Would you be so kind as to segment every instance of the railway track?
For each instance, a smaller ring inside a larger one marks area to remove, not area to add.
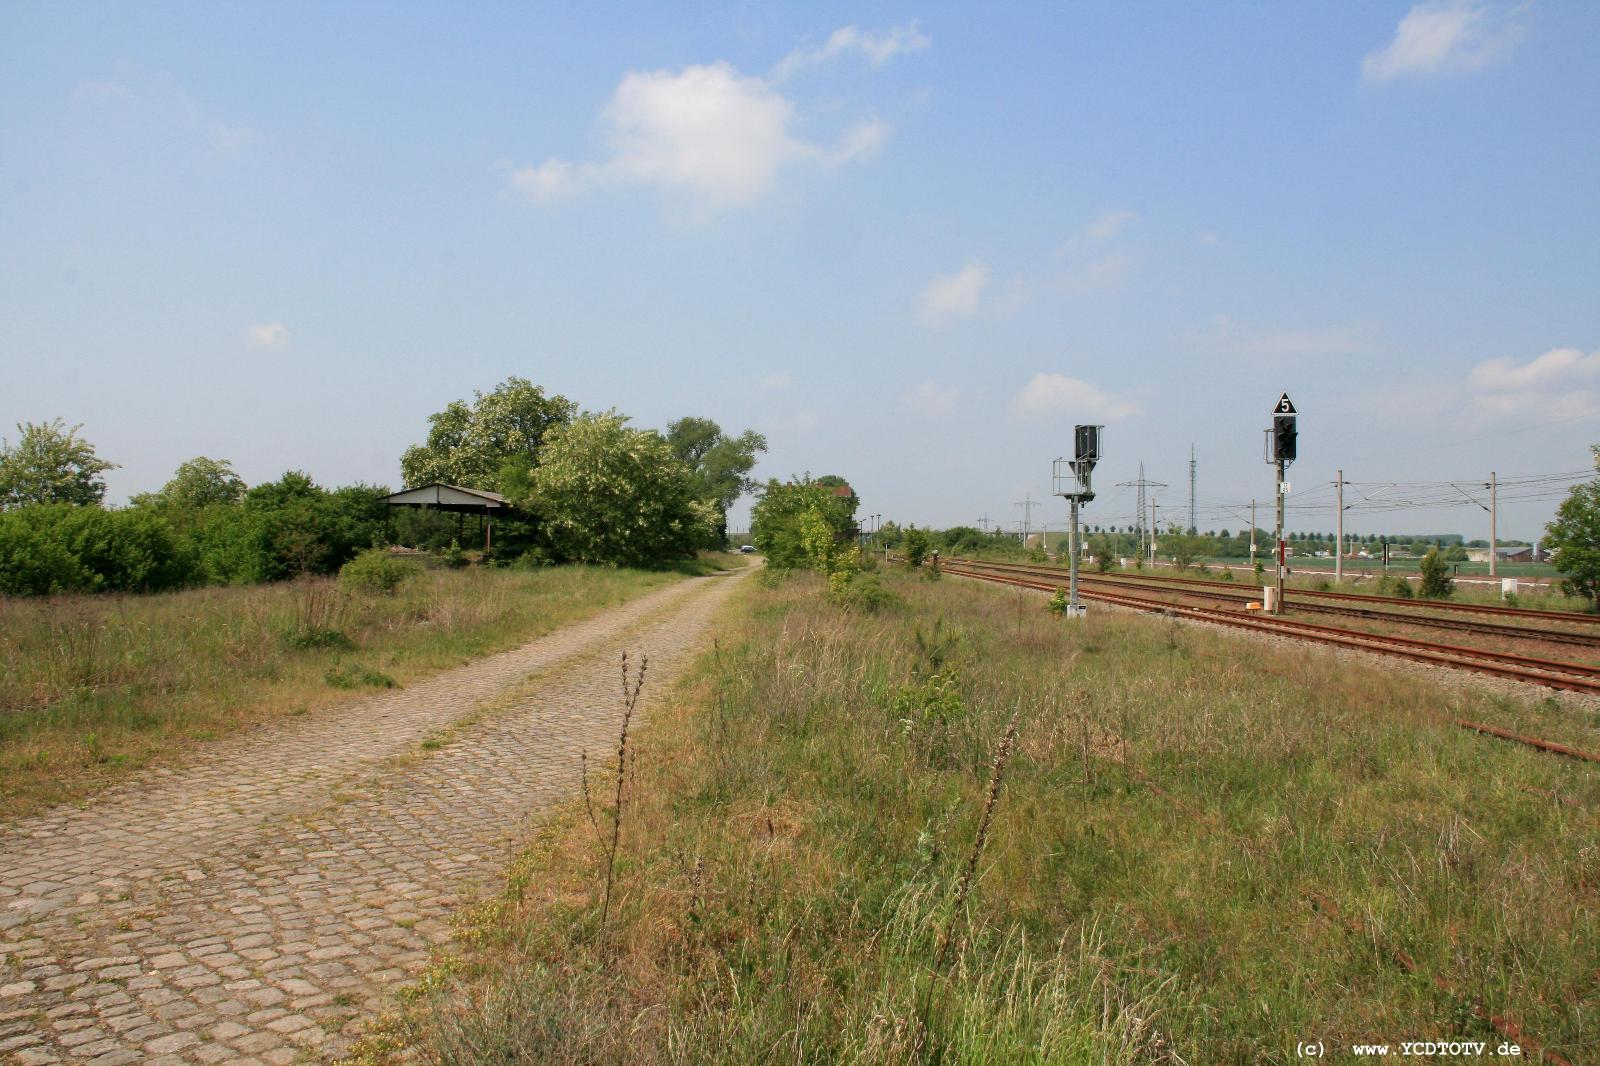
[[[1600,696],[1600,667],[1360,631],[1272,616],[1246,616],[1236,611],[1181,604],[1097,588],[1080,588],[1081,597],[1151,613],[1190,618],[1232,627],[1377,653],[1386,656],[1489,675],[1545,687]],[[1056,574],[1048,578],[953,561],[943,564],[944,572],[1005,585],[1053,591],[1064,586],[1066,575]]]
[[[1565,623],[1584,628],[1592,627],[1600,634],[1600,615],[1447,601],[1428,601],[1425,609],[1442,613],[1504,618],[1510,623],[1544,621]],[[1367,603],[1387,608],[1386,613],[1409,613],[1399,609],[1408,602],[1389,597],[1345,592],[1285,588],[1286,601],[1304,607],[1306,599],[1352,603]],[[1241,585],[1234,582],[1160,575],[1128,574],[1117,574],[1114,580],[1161,585],[1182,585],[1238,591]],[[1031,564],[995,563],[953,558],[951,562],[960,562],[964,565],[979,565],[1059,573],[1063,571]],[[1080,574],[1080,580],[1100,576]]]
[[[1600,627],[1578,632],[1487,620],[1475,615],[1467,617],[1420,613],[1416,610],[1396,609],[1396,601],[1383,597],[1368,597],[1337,593],[1309,593],[1294,589],[1292,597],[1286,590],[1286,604],[1292,605],[1296,611],[1350,617],[1510,639],[1600,649]],[[1080,586],[1156,588],[1179,595],[1234,601],[1242,604],[1259,598],[1260,593],[1229,582],[1129,575],[1080,574]],[[962,560],[950,560],[962,566],[999,572],[1024,573],[1065,582],[1065,574],[1059,569],[1029,565]],[[1562,612],[1527,612],[1512,608],[1488,608],[1509,612],[1511,617],[1530,615],[1540,618],[1560,616]],[[1351,598],[1353,603],[1331,603],[1301,598],[1313,595]],[[1465,606],[1457,604],[1428,604],[1428,610]],[[1594,621],[1596,616],[1573,616],[1584,624]],[[1386,609],[1357,605],[1368,602],[1383,604]]]

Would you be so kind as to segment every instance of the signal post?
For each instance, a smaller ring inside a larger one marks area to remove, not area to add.
[[[1069,567],[1069,597],[1065,617],[1078,620],[1085,615],[1085,607],[1079,602],[1078,571],[1080,554],[1079,535],[1079,507],[1095,498],[1090,481],[1092,470],[1100,456],[1100,435],[1103,425],[1076,425],[1074,435],[1074,459],[1057,458],[1053,465],[1053,493],[1069,500],[1069,530],[1068,545]]]
[[[1270,450],[1269,462],[1274,463],[1276,475],[1276,528],[1277,560],[1272,613],[1282,615],[1284,608],[1284,586],[1286,562],[1285,517],[1286,499],[1290,486],[1285,477],[1287,466],[1295,460],[1297,451],[1297,411],[1285,391],[1274,408],[1272,428],[1269,432]]]

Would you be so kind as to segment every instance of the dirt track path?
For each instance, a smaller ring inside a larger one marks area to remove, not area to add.
[[[538,812],[575,791],[580,751],[598,755],[613,741],[620,718],[618,660],[623,649],[651,657],[642,715],[704,641],[714,612],[747,570],[677,583],[516,649],[313,718],[292,720],[224,743],[183,770],[150,775],[104,793],[85,809],[62,809],[0,829],[0,1059],[24,1063],[290,1062],[337,1056],[383,1004],[385,988],[423,968],[433,947],[449,938],[449,912],[498,882],[506,860]],[[486,711],[434,750],[421,750],[419,742],[476,711]]]

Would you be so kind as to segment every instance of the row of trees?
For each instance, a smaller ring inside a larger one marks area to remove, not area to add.
[[[397,542],[444,547],[454,524],[442,515],[408,512],[392,520],[385,505],[386,487],[359,485],[327,490],[303,473],[291,471],[275,482],[248,487],[228,461],[202,457],[183,463],[160,491],[135,496],[125,508],[105,509],[105,473],[116,465],[100,458],[75,427],[59,421],[20,425],[17,443],[0,442],[0,594],[41,594],[56,591],[154,591],[199,584],[244,584],[335,571],[365,547]],[[495,530],[499,557],[654,567],[723,543],[727,508],[754,483],[747,477],[767,442],[752,430],[731,438],[708,418],[680,418],[663,433],[635,428],[617,411],[579,414],[574,403],[513,377],[497,388],[433,414],[425,442],[407,450],[400,461],[406,487],[437,481],[506,494],[517,513]]]

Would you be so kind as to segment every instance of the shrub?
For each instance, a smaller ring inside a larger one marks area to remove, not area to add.
[[[362,687],[391,688],[398,687],[394,679],[388,675],[357,664],[353,664],[338,668],[331,668],[323,675],[326,683],[336,688],[351,689]]]
[[[874,613],[895,602],[893,594],[881,584],[875,575],[865,575],[841,572],[830,575],[828,596],[831,602],[848,611],[864,613]],[[765,571],[760,577],[766,578]]]
[[[447,567],[454,569],[462,568],[468,565],[467,557],[457,540],[452,538],[447,549],[441,553],[441,557]]]
[[[1397,575],[1384,574],[1378,581],[1375,590],[1378,595],[1389,596],[1401,599],[1412,599],[1413,591],[1408,580]]]
[[[22,595],[40,595],[55,592],[152,592],[177,588],[190,583],[195,571],[193,554],[161,516],[142,508],[108,511],[96,506],[55,504],[25,507],[0,514],[0,592]]]
[[[415,563],[395,558],[382,549],[371,549],[362,553],[343,566],[339,573],[340,584],[350,590],[372,594],[392,595],[406,579],[416,572]]]
[[[915,568],[920,567],[928,554],[930,546],[927,533],[912,526],[905,531],[902,547],[908,566]]]
[[[1420,595],[1426,599],[1449,599],[1453,593],[1453,583],[1448,565],[1443,558],[1437,548],[1428,551],[1421,561],[1419,569],[1421,574]]]
[[[1069,603],[1066,590],[1058,587],[1045,606],[1052,615],[1059,617],[1064,614]]]

